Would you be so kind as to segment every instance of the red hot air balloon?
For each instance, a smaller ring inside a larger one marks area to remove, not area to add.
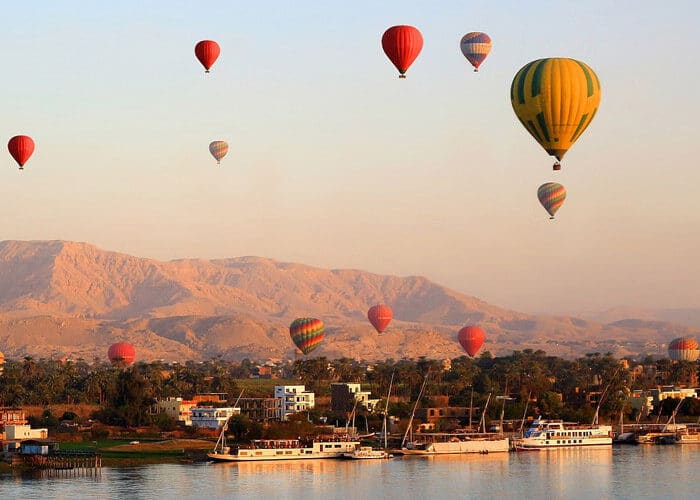
[[[108,357],[113,366],[127,366],[133,363],[135,356],[135,348],[130,343],[124,342],[119,342],[111,345],[108,350]]]
[[[392,310],[389,306],[382,304],[377,304],[370,308],[367,313],[368,318],[373,327],[381,334],[385,331],[392,319],[393,315]]]
[[[470,357],[474,357],[482,346],[485,340],[485,332],[478,326],[467,326],[458,331],[458,341]]]
[[[323,323],[320,319],[308,318],[298,318],[293,321],[289,327],[291,339],[303,354],[308,354],[319,346],[325,335],[325,328]]]
[[[19,135],[11,138],[8,143],[8,149],[11,155],[19,165],[19,169],[22,170],[24,165],[34,152],[35,144],[31,137],[24,135]]]
[[[423,39],[419,30],[413,26],[401,25],[390,27],[386,30],[382,37],[382,46],[385,53],[390,60],[400,72],[399,78],[405,78],[405,73],[418,56],[422,49],[423,45]]]
[[[195,47],[195,54],[197,58],[204,67],[207,74],[211,67],[220,55],[220,48],[217,42],[210,40],[204,40],[197,43]]]

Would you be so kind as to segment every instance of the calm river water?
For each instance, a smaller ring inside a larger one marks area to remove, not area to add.
[[[595,499],[616,498],[700,498],[700,445],[680,446],[642,446],[482,455],[395,458],[387,461],[363,461],[319,460],[315,461],[188,465],[164,464],[125,468],[103,468],[100,478],[32,478],[9,474],[0,476],[0,499],[65,499],[88,498],[121,499],[173,499],[262,498],[271,500],[294,499],[383,499],[522,498],[554,499],[559,498]]]

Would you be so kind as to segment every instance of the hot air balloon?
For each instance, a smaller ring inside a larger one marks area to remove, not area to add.
[[[324,337],[324,325],[321,320],[314,318],[296,318],[291,324],[289,328],[291,338],[297,347],[303,354],[307,354],[314,350],[322,341]]]
[[[18,135],[11,138],[8,143],[8,149],[11,155],[19,165],[19,169],[22,170],[24,165],[34,152],[35,144],[31,137],[24,135]]]
[[[548,182],[538,187],[537,195],[540,202],[545,209],[550,214],[550,219],[554,219],[554,215],[564,202],[566,197],[566,191],[565,187],[558,183],[554,182]]]
[[[204,40],[197,43],[195,47],[195,54],[197,58],[204,67],[206,73],[209,73],[212,66],[220,55],[220,48],[217,42],[210,40]]]
[[[458,332],[458,341],[470,357],[474,357],[478,351],[479,351],[485,340],[485,332],[478,326],[466,326]]]
[[[382,304],[378,304],[373,306],[368,310],[367,315],[368,318],[373,327],[381,334],[385,331],[392,319],[393,315],[392,310],[389,306]]]
[[[474,72],[478,72],[479,67],[489,54],[492,47],[492,42],[490,38],[486,33],[478,32],[470,32],[463,36],[460,43],[460,47],[463,54],[466,58],[474,67]]]
[[[405,73],[418,56],[422,49],[423,45],[423,39],[419,30],[413,26],[401,25],[390,27],[386,30],[382,37],[382,46],[385,53],[390,60],[400,72],[399,78],[405,78]]]
[[[212,156],[217,160],[217,164],[220,164],[221,159],[227,154],[229,147],[227,141],[215,141],[211,142],[209,146],[209,150]]]
[[[533,61],[521,68],[516,74],[512,82],[510,94],[512,106],[519,120],[527,130],[546,151],[557,159],[553,170],[560,170],[560,162],[566,153],[591,123],[598,109],[601,97],[600,83],[597,76],[589,66],[577,60],[566,58],[547,58]]]
[[[135,358],[135,350],[134,346],[127,342],[118,342],[111,345],[108,350],[108,357],[113,366],[120,366],[124,367],[132,364]]]
[[[681,338],[676,338],[669,343],[668,349],[669,357],[673,360],[697,361],[700,354],[699,345],[695,339],[691,337],[683,337]]]

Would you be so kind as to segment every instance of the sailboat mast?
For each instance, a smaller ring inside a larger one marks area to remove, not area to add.
[[[429,372],[427,372],[417,398],[415,402],[407,428],[402,441],[401,446],[403,448],[405,444],[409,434],[409,432],[412,432],[412,423],[414,418],[418,403],[419,403],[422,396],[428,380]]]
[[[386,449],[388,449],[388,429],[387,420],[389,401],[392,388],[395,371],[392,371],[391,379],[390,380],[390,384],[387,396],[387,400],[385,406],[383,422],[384,447]]]

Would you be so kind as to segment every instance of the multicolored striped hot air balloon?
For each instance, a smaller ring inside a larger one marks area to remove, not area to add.
[[[537,195],[540,202],[545,209],[550,214],[550,219],[554,219],[554,215],[564,202],[566,198],[566,190],[564,186],[555,182],[549,182],[542,185],[538,188]]]
[[[485,332],[478,326],[469,325],[462,328],[458,333],[458,340],[460,344],[470,357],[474,357],[482,346],[485,340]]]
[[[367,313],[368,319],[372,325],[380,334],[385,331],[392,319],[393,315],[392,309],[388,306],[383,304],[377,304],[370,308]]]
[[[211,142],[209,146],[209,150],[212,156],[217,160],[217,164],[220,164],[221,159],[226,155],[229,149],[228,142],[219,140]]]
[[[463,36],[460,43],[460,47],[463,54],[466,58],[474,67],[474,72],[478,72],[478,69],[490,52],[492,47],[492,42],[490,38],[486,33],[478,32],[470,32]]]
[[[516,115],[524,127],[546,151],[557,159],[553,169],[560,170],[560,162],[566,153],[591,123],[599,107],[601,96],[601,89],[597,75],[589,66],[577,60],[566,58],[549,58],[531,61],[516,73],[511,86],[510,95],[512,106]]]
[[[699,344],[693,337],[683,337],[681,338],[676,338],[669,343],[668,349],[669,357],[673,360],[697,361],[700,355]]]
[[[298,318],[293,321],[289,327],[291,339],[303,354],[307,354],[317,348],[324,338],[325,334],[325,330],[323,322],[319,319],[306,317],[308,318]]]
[[[405,78],[405,73],[421,52],[423,45],[423,39],[419,30],[413,26],[399,25],[387,29],[383,35],[381,41],[383,50],[392,63],[396,66],[400,73],[399,78]]]

